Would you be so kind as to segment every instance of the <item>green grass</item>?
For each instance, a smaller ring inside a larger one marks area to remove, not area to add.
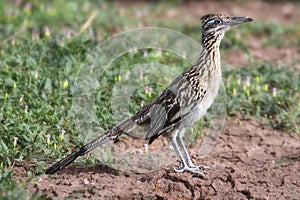
[[[146,14],[140,17],[136,17],[138,9],[134,7],[125,10],[114,4],[103,2],[85,2],[80,6],[74,1],[66,1],[59,0],[46,3],[34,0],[31,6],[24,3],[17,5],[5,2],[0,3],[1,14],[0,21],[0,102],[0,139],[0,197],[8,199],[20,199],[28,195],[24,185],[16,184],[12,177],[13,166],[18,162],[29,161],[36,166],[35,171],[29,171],[27,175],[33,177],[42,172],[47,165],[84,143],[84,139],[76,128],[70,109],[72,105],[73,91],[73,85],[78,73],[80,63],[84,61],[86,55],[102,40],[112,35],[128,29],[138,27],[140,21],[163,27],[168,27],[187,34],[198,40],[199,30],[198,26],[184,25],[178,22],[167,23],[160,20],[155,14],[162,15],[164,8],[177,5],[169,3],[162,3],[150,4],[141,8]],[[242,69],[225,71],[224,76],[227,98],[226,110],[229,116],[239,113],[244,116],[253,116],[266,119],[268,124],[272,127],[290,132],[299,132],[300,106],[299,93],[300,83],[299,79],[300,75],[288,66],[275,66],[270,63],[257,63]],[[189,67],[188,63],[167,52],[162,52],[159,56],[157,50],[147,49],[147,56],[141,51],[126,54],[115,61],[109,71],[101,81],[101,87],[97,88],[95,110],[101,126],[105,129],[112,127],[116,122],[111,108],[110,101],[114,85],[120,82],[120,78],[124,78],[124,72],[134,64],[144,62],[164,64],[168,65],[179,74]],[[278,24],[267,24],[259,22],[241,26],[239,33],[232,31],[227,34],[222,45],[222,50],[241,49],[248,52],[248,43],[239,36],[249,37],[252,33],[267,38],[262,41],[265,45],[276,46],[299,44],[299,39],[291,36],[299,34],[299,27],[295,26],[288,27]],[[151,86],[153,91],[149,92],[145,87],[140,87],[134,92],[130,107],[131,112],[140,108],[142,101],[146,103],[154,99],[166,85],[147,83],[147,77],[143,77],[143,81]],[[96,7],[100,10],[92,25],[81,34],[80,30]],[[46,199],[46,196],[34,194],[31,199]],[[172,80],[163,80],[158,71],[155,75],[162,82],[167,83]],[[85,158],[80,161],[84,163],[91,162]],[[156,13],[151,13],[150,8],[156,8]],[[104,11],[101,7],[107,7],[109,11]]]
[[[225,71],[226,84],[225,84],[227,96],[227,114],[232,115],[238,113],[245,115],[250,115],[255,117],[268,119],[268,124],[275,128],[287,131],[299,133],[300,115],[300,106],[299,89],[300,85],[299,72],[285,66],[274,66],[268,62],[263,64],[255,65],[250,68],[243,68],[236,70]]]

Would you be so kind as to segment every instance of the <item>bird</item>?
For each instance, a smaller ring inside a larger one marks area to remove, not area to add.
[[[220,44],[222,39],[226,32],[234,26],[244,23],[253,21],[253,19],[245,16],[237,17],[220,14],[208,14],[201,17],[202,27],[202,34],[201,45],[203,47],[198,60],[186,71],[174,79],[171,83],[153,102],[146,105],[130,117],[124,120],[112,128],[88,143],[46,169],[45,174],[53,174],[71,163],[80,156],[83,156],[102,144],[115,140],[120,136],[124,134],[126,135],[135,128],[144,128],[145,132],[145,140],[147,140],[149,145],[160,136],[163,135],[167,137],[180,160],[180,165],[177,169],[174,165],[174,171],[178,173],[189,172],[203,177],[205,175],[204,170],[211,169],[211,167],[202,165],[196,166],[191,159],[183,140],[185,130],[199,120],[206,112],[213,102],[218,93],[219,88],[222,80],[222,75],[220,49]]]

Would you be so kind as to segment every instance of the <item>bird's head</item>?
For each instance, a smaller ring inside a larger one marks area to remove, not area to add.
[[[248,17],[235,17],[219,14],[210,14],[206,15],[201,18],[202,22],[202,42],[204,38],[209,39],[211,39],[215,37],[220,36],[219,38],[221,39],[225,32],[229,30],[232,27],[236,25],[244,23],[253,21],[253,19]]]
[[[232,27],[239,24],[253,21],[253,19],[248,17],[233,17],[225,15],[219,14],[210,14],[206,15],[201,18],[202,22],[202,32],[206,34],[209,33],[213,32],[215,33],[220,32],[224,32],[228,30]]]

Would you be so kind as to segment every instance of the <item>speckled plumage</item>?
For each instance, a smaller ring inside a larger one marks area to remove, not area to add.
[[[186,171],[199,174],[201,177],[205,174],[200,171],[209,167],[202,166],[195,166],[192,162],[187,151],[182,139],[185,128],[190,126],[202,117],[213,102],[218,92],[222,78],[220,54],[219,49],[220,43],[226,31],[235,25],[253,20],[251,18],[243,17],[233,17],[217,14],[209,14],[202,17],[202,42],[203,50],[200,55],[199,59],[194,66],[176,78],[161,94],[155,101],[143,107],[131,117],[125,120],[113,128],[65,158],[51,166],[46,171],[47,174],[52,174],[74,161],[78,156],[82,156],[98,146],[111,140],[114,140],[122,134],[130,134],[137,127],[143,127],[147,134],[145,138],[150,144],[161,135],[167,135],[181,161],[181,165],[180,169],[173,168],[177,172],[182,172]]]

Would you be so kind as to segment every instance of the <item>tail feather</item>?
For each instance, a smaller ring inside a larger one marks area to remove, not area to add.
[[[86,152],[87,151],[83,148],[79,149],[78,151],[74,152],[63,159],[54,164],[48,168],[46,169],[45,173],[48,174],[53,174],[57,171],[63,168],[71,163],[77,158],[80,156],[84,155]]]
[[[118,129],[112,129],[112,130],[107,132],[100,136],[95,139],[71,154],[46,169],[45,173],[48,174],[53,174],[57,171],[65,167],[71,163],[80,156],[82,156],[86,154],[95,148],[107,142],[116,138],[121,135],[122,132]]]

